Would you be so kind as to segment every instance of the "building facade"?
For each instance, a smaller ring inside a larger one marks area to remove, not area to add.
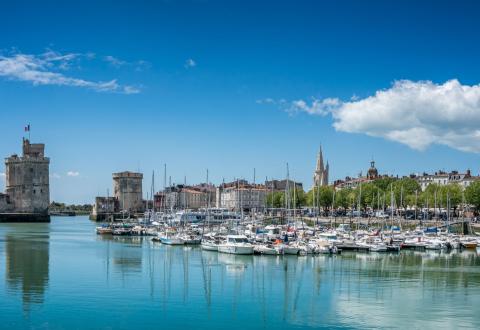
[[[268,191],[265,185],[255,184],[250,184],[244,180],[239,180],[234,182],[223,184],[217,188],[217,208],[224,208],[232,210],[257,211],[263,210],[265,207],[266,198]]]
[[[109,215],[113,215],[118,211],[119,207],[117,199],[114,197],[96,197],[92,210],[91,218],[96,220],[100,220],[104,219]]]
[[[471,171],[468,170],[464,173],[460,173],[457,171],[452,171],[448,173],[444,171],[439,171],[432,174],[424,173],[420,175],[412,175],[411,177],[415,179],[419,184],[423,192],[430,184],[442,185],[455,184],[459,184],[462,188],[466,188],[472,183],[480,179],[480,177],[471,175]]]
[[[303,190],[303,185],[302,183],[284,179],[285,180],[275,180],[265,181],[265,185],[266,189],[270,192],[275,191],[273,192],[285,191],[287,188],[287,184],[289,188],[289,189],[293,189],[294,185],[295,186],[297,190]]]
[[[160,209],[164,207],[170,209],[197,209],[211,207],[215,205],[216,196],[216,190],[215,186],[208,184],[200,184],[193,186],[178,185],[170,187],[167,187],[165,192],[156,194],[157,202],[154,204],[160,206]],[[162,204],[163,201],[164,206]]]

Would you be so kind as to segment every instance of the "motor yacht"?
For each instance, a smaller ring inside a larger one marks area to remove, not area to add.
[[[233,254],[246,255],[250,255],[254,253],[253,245],[250,243],[245,235],[227,235],[226,242],[222,243],[218,245],[218,252]]]

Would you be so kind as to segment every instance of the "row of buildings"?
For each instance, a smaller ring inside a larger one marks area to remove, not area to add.
[[[439,171],[432,174],[427,173],[417,174],[410,174],[408,177],[417,181],[423,192],[431,184],[435,184],[441,186],[451,184],[457,184],[464,188],[466,188],[474,182],[480,180],[480,176],[472,175],[469,169],[462,173],[455,171],[448,172],[444,171]],[[399,178],[386,175],[380,175],[375,166],[375,162],[372,161],[366,175],[359,174],[357,178],[347,177],[344,179],[334,181],[333,185],[336,190],[347,188],[355,189],[361,184],[368,183],[381,178]]]
[[[156,209],[197,209],[210,207],[223,208],[233,210],[239,210],[254,211],[266,208],[266,197],[268,193],[282,191],[286,191],[287,185],[291,190],[295,186],[299,189],[303,189],[302,183],[294,182],[291,180],[275,180],[267,181],[263,184],[250,183],[246,180],[241,179],[227,183],[223,183],[218,186],[210,184],[202,184],[190,186],[184,185],[176,185],[171,187],[167,187],[164,192],[159,192],[154,195],[154,204]]]
[[[143,212],[147,209],[163,210],[168,209],[199,209],[213,207],[234,210],[256,211],[263,210],[266,206],[266,196],[272,192],[283,192],[295,185],[297,189],[303,190],[303,184],[289,180],[270,180],[260,184],[250,183],[245,180],[237,180],[227,183],[223,183],[217,186],[205,183],[194,185],[173,185],[160,192],[154,193],[153,202],[142,200],[142,174],[130,172],[113,173],[114,193],[112,197],[97,197],[93,211],[93,218],[103,218],[105,213],[120,214],[127,212],[130,214]],[[453,183],[466,187],[476,180],[480,180],[480,176],[473,176],[468,169],[464,174],[454,171],[449,173],[441,171],[431,174],[411,174],[410,178],[417,180],[423,191],[431,183],[442,185]],[[332,186],[337,190],[348,188],[354,189],[361,185],[382,178],[398,178],[379,173],[375,165],[375,161],[372,161],[364,176],[361,172],[357,177],[348,177],[333,182]],[[329,164],[324,162],[323,154],[320,147],[317,157],[316,166],[313,176],[313,186],[329,186]]]
[[[154,194],[153,201],[142,199],[142,174],[130,172],[113,173],[113,180],[114,192],[113,196],[99,196],[95,198],[95,203],[92,210],[91,219],[96,220],[103,220],[110,216],[119,217],[126,217],[143,212],[147,209],[161,210],[219,208],[231,210],[258,211],[263,210],[266,206],[266,198],[268,193],[293,189],[294,185],[299,189],[303,190],[303,184],[289,180],[275,180],[267,181],[263,184],[254,184],[242,179],[216,186],[204,183],[197,185],[174,185]]]
[[[450,172],[442,171],[438,171],[432,174],[427,173],[415,174],[411,174],[408,176],[418,182],[423,192],[429,184],[445,185],[452,184],[457,184],[464,188],[466,188],[474,182],[480,180],[480,176],[472,174],[468,168],[463,174],[455,170]],[[361,184],[368,183],[381,178],[399,178],[385,174],[379,174],[379,172],[375,166],[375,161],[372,160],[365,176],[361,171],[357,177],[352,177],[348,176],[343,179],[336,180],[332,183],[333,187],[337,190],[348,188],[355,189]],[[328,161],[325,166],[321,147],[320,149],[317,158],[316,166],[313,177],[313,186],[324,186],[329,185],[329,166]]]

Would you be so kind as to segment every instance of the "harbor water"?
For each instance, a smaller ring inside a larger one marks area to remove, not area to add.
[[[334,256],[237,256],[204,251],[197,247],[167,246],[152,242],[149,237],[118,237],[95,235],[95,224],[86,217],[53,217],[49,224],[0,224],[0,304],[2,329],[187,329],[295,329],[344,328],[349,329],[394,328],[429,329],[480,328],[480,258],[477,251],[374,253],[344,253]]]

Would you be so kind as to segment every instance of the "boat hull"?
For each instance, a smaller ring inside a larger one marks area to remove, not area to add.
[[[287,255],[298,255],[300,250],[299,248],[293,247],[289,247],[287,246],[283,248],[283,253]]]
[[[476,249],[477,247],[477,243],[462,243],[462,246],[466,249]]]
[[[209,251],[218,251],[218,245],[209,243],[202,243],[201,246],[202,250]]]
[[[160,239],[161,243],[167,245],[184,245],[184,241],[182,239],[174,238],[167,238],[163,237],[161,238]]]
[[[220,245],[222,246],[218,246],[218,252],[231,254],[244,255],[252,255],[254,252],[253,247],[249,246],[238,246]]]
[[[278,253],[278,251],[273,248],[263,247],[257,247],[259,248],[254,248],[254,252],[257,254],[266,255],[277,255]]]

